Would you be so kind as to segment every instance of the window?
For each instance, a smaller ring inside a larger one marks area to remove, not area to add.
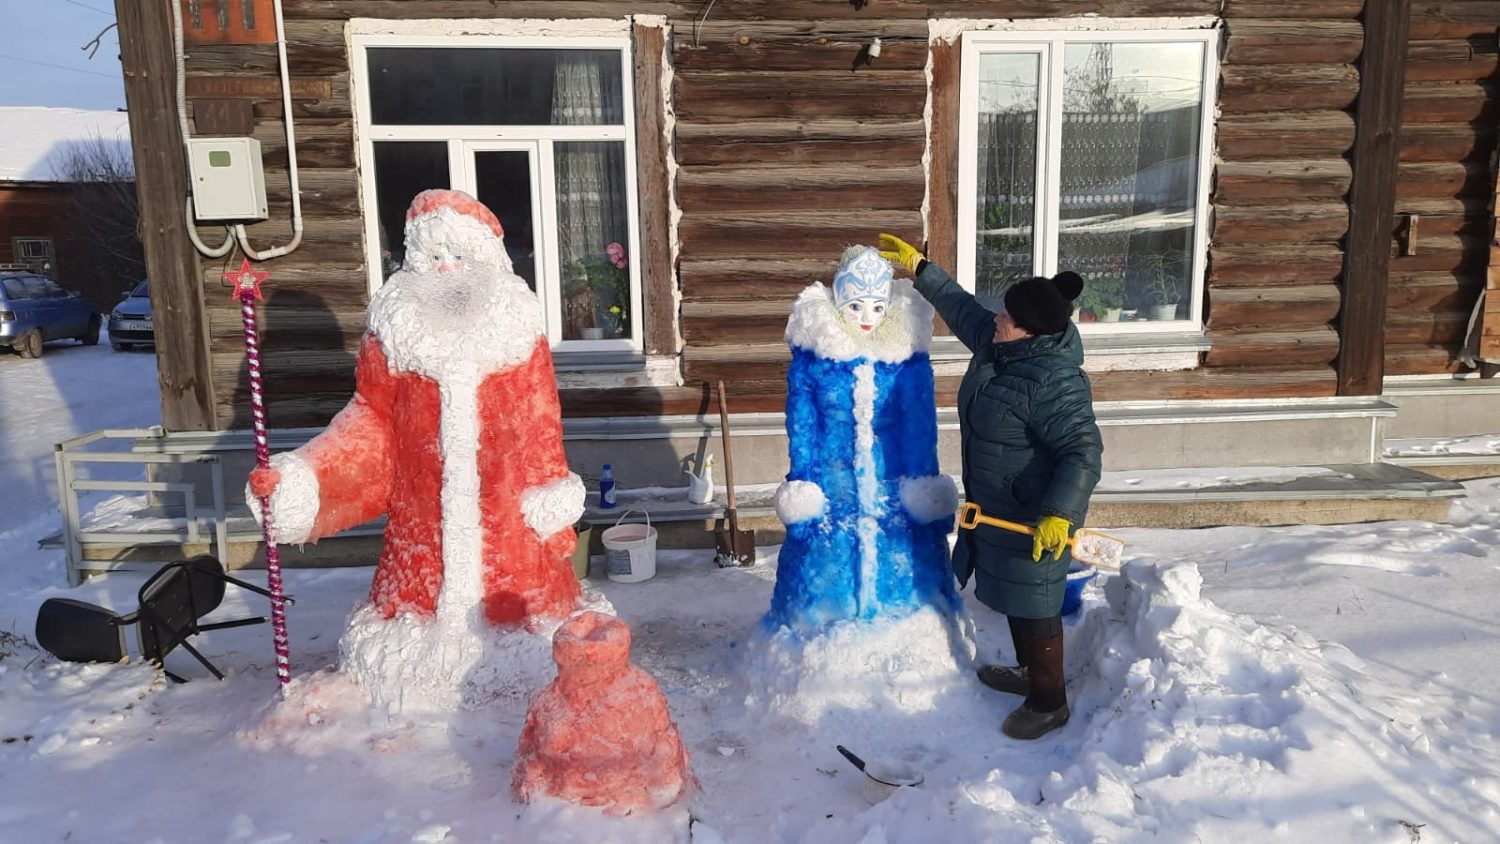
[[[389,35],[356,36],[356,65],[364,70],[358,101],[365,168],[367,234],[371,245],[372,287],[401,267],[404,212],[414,195],[425,188],[446,187],[466,191],[485,203],[500,219],[515,270],[538,293],[546,308],[547,331],[552,344],[562,350],[627,352],[641,349],[641,283],[639,275],[631,57],[628,37],[548,37],[470,36],[459,38]]]
[[[1203,151],[1209,149],[1217,37],[1215,30],[1094,32],[966,32],[962,60],[958,274],[980,299],[996,307],[1009,283],[1071,269],[1087,280],[1076,315],[1085,332],[1179,331],[1201,327],[1209,166]]]
[[[12,240],[14,259],[17,263],[25,265],[34,271],[47,272],[52,271],[54,258],[53,243],[50,238],[30,237],[17,237]]]

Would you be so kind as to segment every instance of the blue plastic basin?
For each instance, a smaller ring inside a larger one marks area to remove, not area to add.
[[[1097,569],[1075,562],[1070,565],[1066,581],[1064,598],[1061,610],[1061,614],[1065,616],[1075,614],[1081,606],[1081,596],[1085,585],[1097,574]]]

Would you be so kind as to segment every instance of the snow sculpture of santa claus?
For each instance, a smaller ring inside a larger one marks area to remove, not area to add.
[[[576,540],[573,526],[582,513],[586,489],[565,463],[557,387],[539,299],[512,270],[500,223],[486,207],[463,192],[431,189],[416,196],[406,216],[406,263],[373,295],[356,364],[356,394],[322,434],[293,452],[275,455],[271,468],[251,474],[248,499],[269,495],[277,543],[310,542],[384,514],[389,518],[367,610],[357,613],[343,644],[345,663],[364,661],[369,672],[391,674],[388,661],[396,651],[424,650],[433,682],[454,684],[474,669],[482,646],[453,633],[493,628],[538,634],[531,661],[549,662],[547,637],[579,604],[580,587],[569,562]],[[375,622],[401,617],[409,626],[397,642]],[[417,630],[430,622],[446,633]]]
[[[931,675],[959,678],[958,663],[972,650],[950,566],[947,541],[957,506],[956,485],[939,471],[933,375],[929,356],[933,311],[906,280],[894,280],[891,265],[871,247],[858,246],[845,250],[830,288],[814,282],[795,302],[785,335],[791,349],[786,414],[791,469],[775,496],[776,511],[788,530],[779,555],[773,599],[755,646],[765,661],[762,680],[774,687],[771,697],[805,697],[809,682],[826,689],[839,686],[838,665],[860,664],[862,677],[849,678],[850,704],[885,693],[880,688],[859,689],[875,665],[896,664]],[[809,713],[823,710],[821,700],[785,701],[794,715],[802,703]]]

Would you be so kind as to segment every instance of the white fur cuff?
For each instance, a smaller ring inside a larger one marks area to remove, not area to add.
[[[561,529],[575,524],[583,513],[586,490],[578,474],[570,473],[567,477],[525,490],[521,497],[520,505],[525,521],[542,540],[546,539]]]
[[[778,516],[785,526],[795,524],[819,517],[826,511],[826,495],[816,483],[807,481],[794,480],[783,482],[778,488],[773,502]]]
[[[944,475],[917,477],[903,477],[900,482],[900,497],[904,508],[917,523],[926,524],[955,516],[958,504],[957,488],[952,478]]]
[[[309,541],[320,506],[320,485],[315,471],[307,461],[295,452],[286,452],[272,456],[270,465],[280,473],[280,481],[270,497],[273,525],[272,540],[279,544],[300,545]],[[260,502],[251,491],[247,481],[245,492],[246,500],[256,521],[263,524]]]

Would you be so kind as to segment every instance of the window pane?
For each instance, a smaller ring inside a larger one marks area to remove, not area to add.
[[[559,251],[562,272],[563,340],[629,338],[633,304],[630,294],[629,262],[636,258],[626,253],[629,231],[624,142],[559,142],[554,145]]]
[[[8,277],[3,280],[3,285],[7,298],[12,301],[21,301],[30,299],[30,293],[26,288],[23,279],[18,277]]]
[[[533,191],[530,152],[516,150],[475,152],[476,197],[498,217],[504,231],[504,242],[515,271],[535,292],[536,286],[532,208]]]
[[[1198,177],[1203,63],[1203,44],[1128,44],[1077,43],[1065,46],[1065,83],[1062,133],[1058,269],[1080,272],[1090,283],[1079,309],[1102,322],[1124,317],[1167,319],[1188,318]]]
[[[399,269],[404,259],[404,234],[405,214],[413,198],[423,190],[449,187],[449,169],[446,142],[375,142],[374,147],[375,180],[383,280]]]
[[[623,124],[623,97],[620,50],[398,48],[372,48],[368,50],[372,123],[388,125],[570,125]]]
[[[988,306],[997,307],[1003,290],[1010,283],[1033,276],[1037,120],[1039,108],[1039,78],[1041,57],[1036,53],[1020,54],[988,53],[980,55],[979,73],[977,237],[975,295]]]

